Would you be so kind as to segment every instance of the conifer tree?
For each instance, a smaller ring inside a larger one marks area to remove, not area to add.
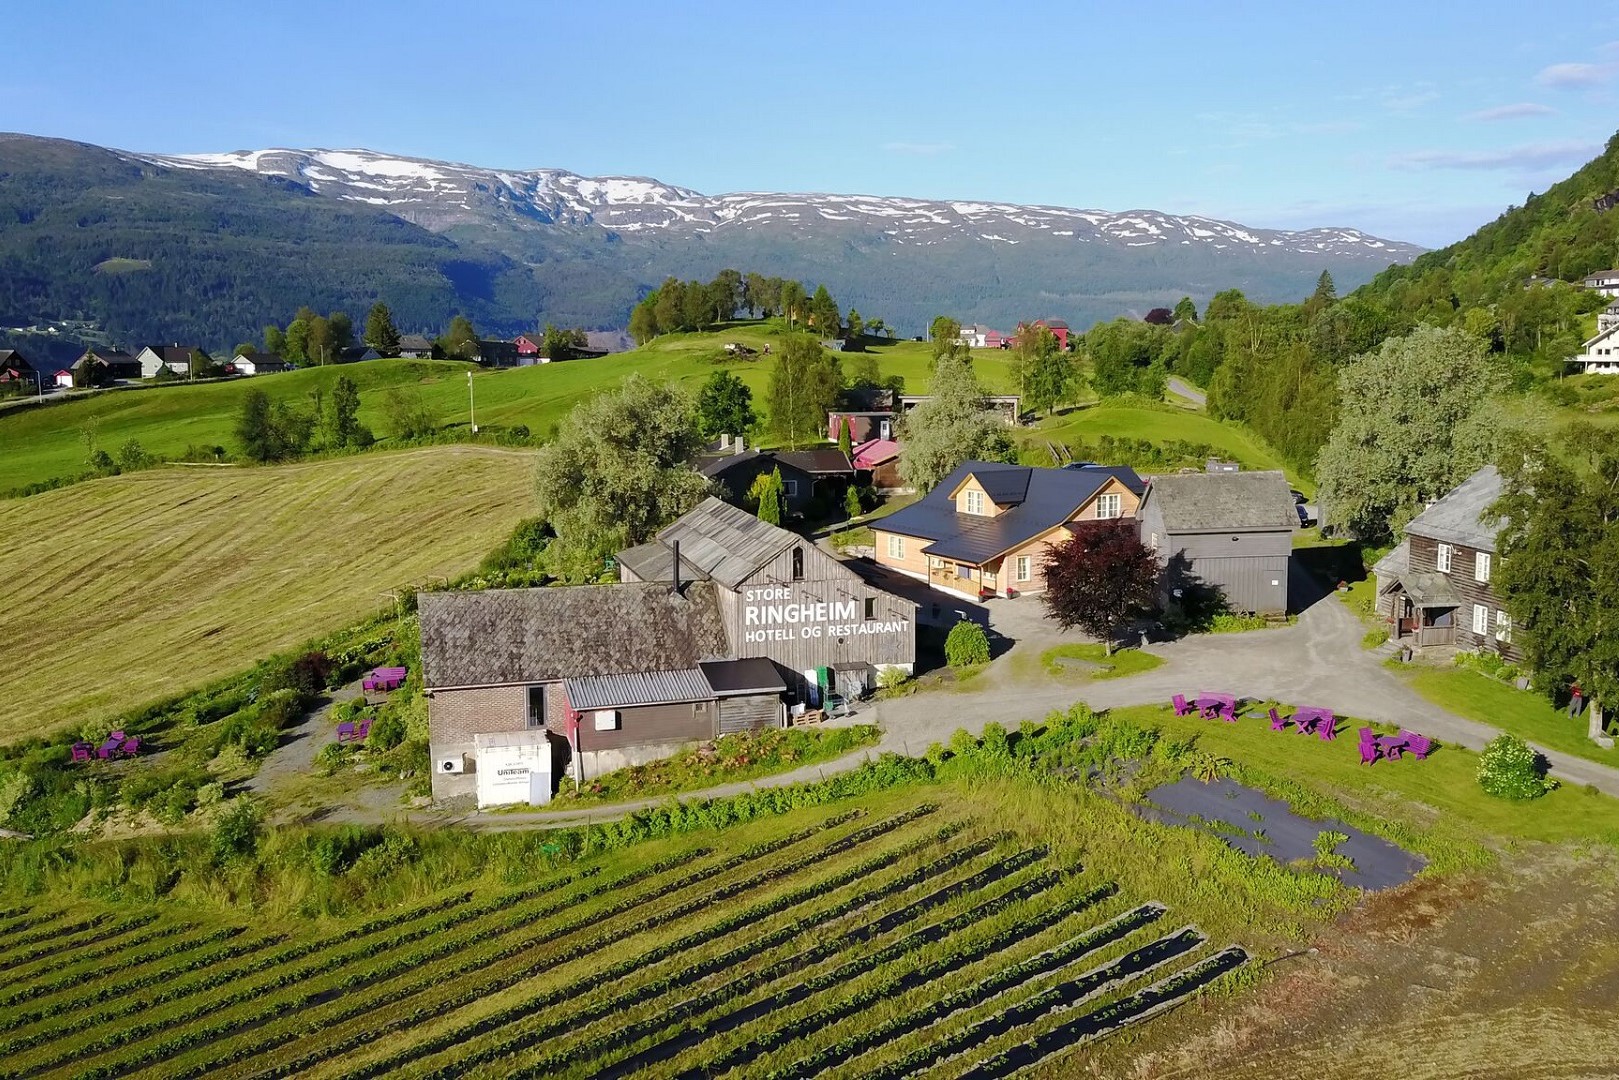
[[[389,307],[379,300],[370,310],[367,317],[364,333],[364,342],[384,357],[397,357],[400,351],[400,335],[393,321]]]

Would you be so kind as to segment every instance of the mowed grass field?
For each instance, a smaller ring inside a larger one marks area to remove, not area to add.
[[[1007,830],[1003,786],[972,793],[948,785],[912,787],[743,826],[650,843],[549,872],[542,867],[503,882],[438,892],[374,915],[325,924],[212,916],[176,905],[115,909],[94,905],[0,909],[0,1071],[24,1076],[313,1077],[818,1076],[1007,1075],[1033,1061],[1056,1060],[1096,1035],[1125,1026],[1247,964],[1248,955],[1196,912],[1231,923],[1205,895],[1238,864],[1214,838],[1142,824],[1167,840],[1166,862],[1194,847],[1212,857],[1205,883],[1177,864],[1181,890],[1147,893],[1178,878],[1119,877],[1109,863],[1146,869],[1121,846],[1090,860],[1067,842]],[[1202,908],[1179,905],[1173,891],[1202,896]]]
[[[0,500],[0,530],[13,571],[0,577],[0,634],[9,660],[0,667],[0,739],[44,732],[130,708],[250,666],[270,654],[387,607],[387,592],[470,569],[532,511],[532,452],[481,447],[446,446],[269,468],[171,467],[89,482],[23,499]]]
[[[754,390],[756,409],[764,406],[773,358],[782,344],[780,330],[767,324],[747,323],[713,333],[668,335],[640,349],[601,358],[493,371],[463,362],[382,360],[337,367],[315,368],[196,386],[179,385],[102,393],[60,404],[0,410],[0,491],[83,472],[86,457],[85,436],[92,433],[97,446],[111,453],[133,438],[150,454],[176,459],[190,447],[237,449],[233,431],[243,397],[254,388],[307,408],[314,391],[328,391],[340,376],[353,379],[360,388],[360,417],[380,438],[388,435],[384,404],[390,390],[401,389],[418,395],[436,414],[442,427],[466,427],[469,422],[469,372],[478,424],[509,428],[521,424],[543,437],[579,402],[635,372],[680,385],[693,393],[717,369],[733,370]],[[902,375],[908,392],[925,392],[932,365],[931,345],[899,340],[872,346],[883,376]],[[1009,387],[1008,353],[979,349],[976,368],[987,386],[998,391]],[[751,360],[727,358],[722,346],[733,340],[760,351]],[[773,356],[761,354],[769,343]]]
[[[1282,469],[1282,465],[1272,450],[1260,440],[1241,428],[1215,420],[1202,413],[1181,408],[1156,408],[1134,405],[1094,404],[1040,420],[1025,436],[1055,442],[1094,442],[1103,435],[1144,440],[1160,444],[1175,440],[1208,445],[1249,469]]]

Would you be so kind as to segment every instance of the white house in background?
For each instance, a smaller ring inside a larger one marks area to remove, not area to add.
[[[238,352],[232,359],[230,366],[236,374],[247,375],[269,374],[289,370],[291,366],[276,354],[252,352]]]
[[[199,347],[174,345],[172,346],[147,346],[138,353],[136,358],[141,362],[141,378],[153,378],[166,369],[175,375],[182,377],[189,376],[194,354],[203,354]]]
[[[1604,320],[1605,312],[1599,318],[1599,332],[1583,344],[1579,353],[1569,359],[1569,363],[1577,366],[1582,374],[1619,374],[1619,317]]]
[[[1582,281],[1585,287],[1599,291],[1610,297],[1619,297],[1619,270],[1611,269],[1591,274]]]

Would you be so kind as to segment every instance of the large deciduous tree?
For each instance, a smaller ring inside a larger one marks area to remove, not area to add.
[[[1020,327],[1014,344],[1012,366],[1023,404],[1032,410],[1049,412],[1071,399],[1074,386],[1074,369],[1070,358],[1061,351],[1054,333],[1044,325],[1036,323]]]
[[[1064,629],[1079,629],[1101,640],[1110,655],[1120,630],[1132,620],[1148,615],[1155,609],[1160,569],[1155,556],[1141,543],[1135,521],[1123,519],[1080,523],[1069,540],[1051,548],[1043,561],[1046,590],[1042,598],[1051,617]]]
[[[818,439],[824,430],[828,411],[834,407],[843,385],[843,373],[838,355],[824,349],[816,337],[806,334],[792,334],[786,339],[772,369],[767,408],[771,432],[784,442],[794,447]]]
[[[1503,457],[1503,495],[1497,507],[1506,521],[1498,540],[1500,555],[1491,586],[1501,596],[1512,621],[1510,633],[1534,672],[1536,688],[1555,697],[1577,682],[1592,703],[1594,728],[1601,723],[1601,710],[1619,701],[1619,456],[1610,433],[1580,424],[1567,434],[1568,454],[1560,456],[1542,447],[1515,445]]]
[[[536,484],[540,515],[548,521],[558,537],[547,551],[556,572],[575,581],[600,574],[606,557],[619,549],[646,541],[664,524],[690,509],[712,490],[710,482],[687,464],[702,446],[691,401],[677,389],[631,374],[620,388],[603,393],[574,407],[556,439],[537,453]]]
[[[446,359],[470,360],[476,356],[478,348],[478,339],[476,331],[470,320],[460,314],[451,318],[448,330],[436,343],[440,353]]]
[[[733,372],[721,370],[710,375],[701,388],[697,400],[697,418],[700,432],[706,438],[714,438],[724,434],[744,434],[752,429],[757,420],[752,405],[752,390]]]
[[[1327,521],[1348,526],[1365,539],[1384,541],[1415,515],[1426,500],[1439,498],[1469,476],[1490,457],[1500,418],[1489,403],[1507,386],[1505,376],[1478,339],[1460,328],[1420,327],[1411,334],[1386,340],[1379,349],[1350,363],[1339,375],[1339,419],[1318,459],[1317,472]]]
[[[929,399],[920,403],[902,419],[901,474],[906,483],[926,493],[963,462],[970,460],[1015,461],[1015,450],[1005,424],[984,408],[983,391],[974,373],[969,350],[958,344],[947,347],[935,364]]]

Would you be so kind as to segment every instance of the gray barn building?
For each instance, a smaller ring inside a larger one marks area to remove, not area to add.
[[[789,702],[817,703],[821,683],[834,670],[841,690],[870,685],[882,667],[911,669],[915,656],[915,604],[876,588],[812,543],[711,497],[650,542],[619,554],[621,582],[607,585],[421,594],[419,602],[434,795],[440,798],[477,792],[481,801],[533,801],[529,793],[569,771],[578,779],[670,755],[682,746],[731,732],[782,725]],[[519,774],[495,797],[478,759],[498,754],[501,771]],[[532,777],[542,766],[550,772],[543,784]]]
[[[1166,571],[1166,584],[1175,588],[1182,580],[1221,589],[1231,610],[1269,614],[1286,612],[1292,539],[1300,521],[1286,479],[1280,471],[1241,473],[1190,473],[1150,477],[1139,511],[1142,542],[1155,552]]]

